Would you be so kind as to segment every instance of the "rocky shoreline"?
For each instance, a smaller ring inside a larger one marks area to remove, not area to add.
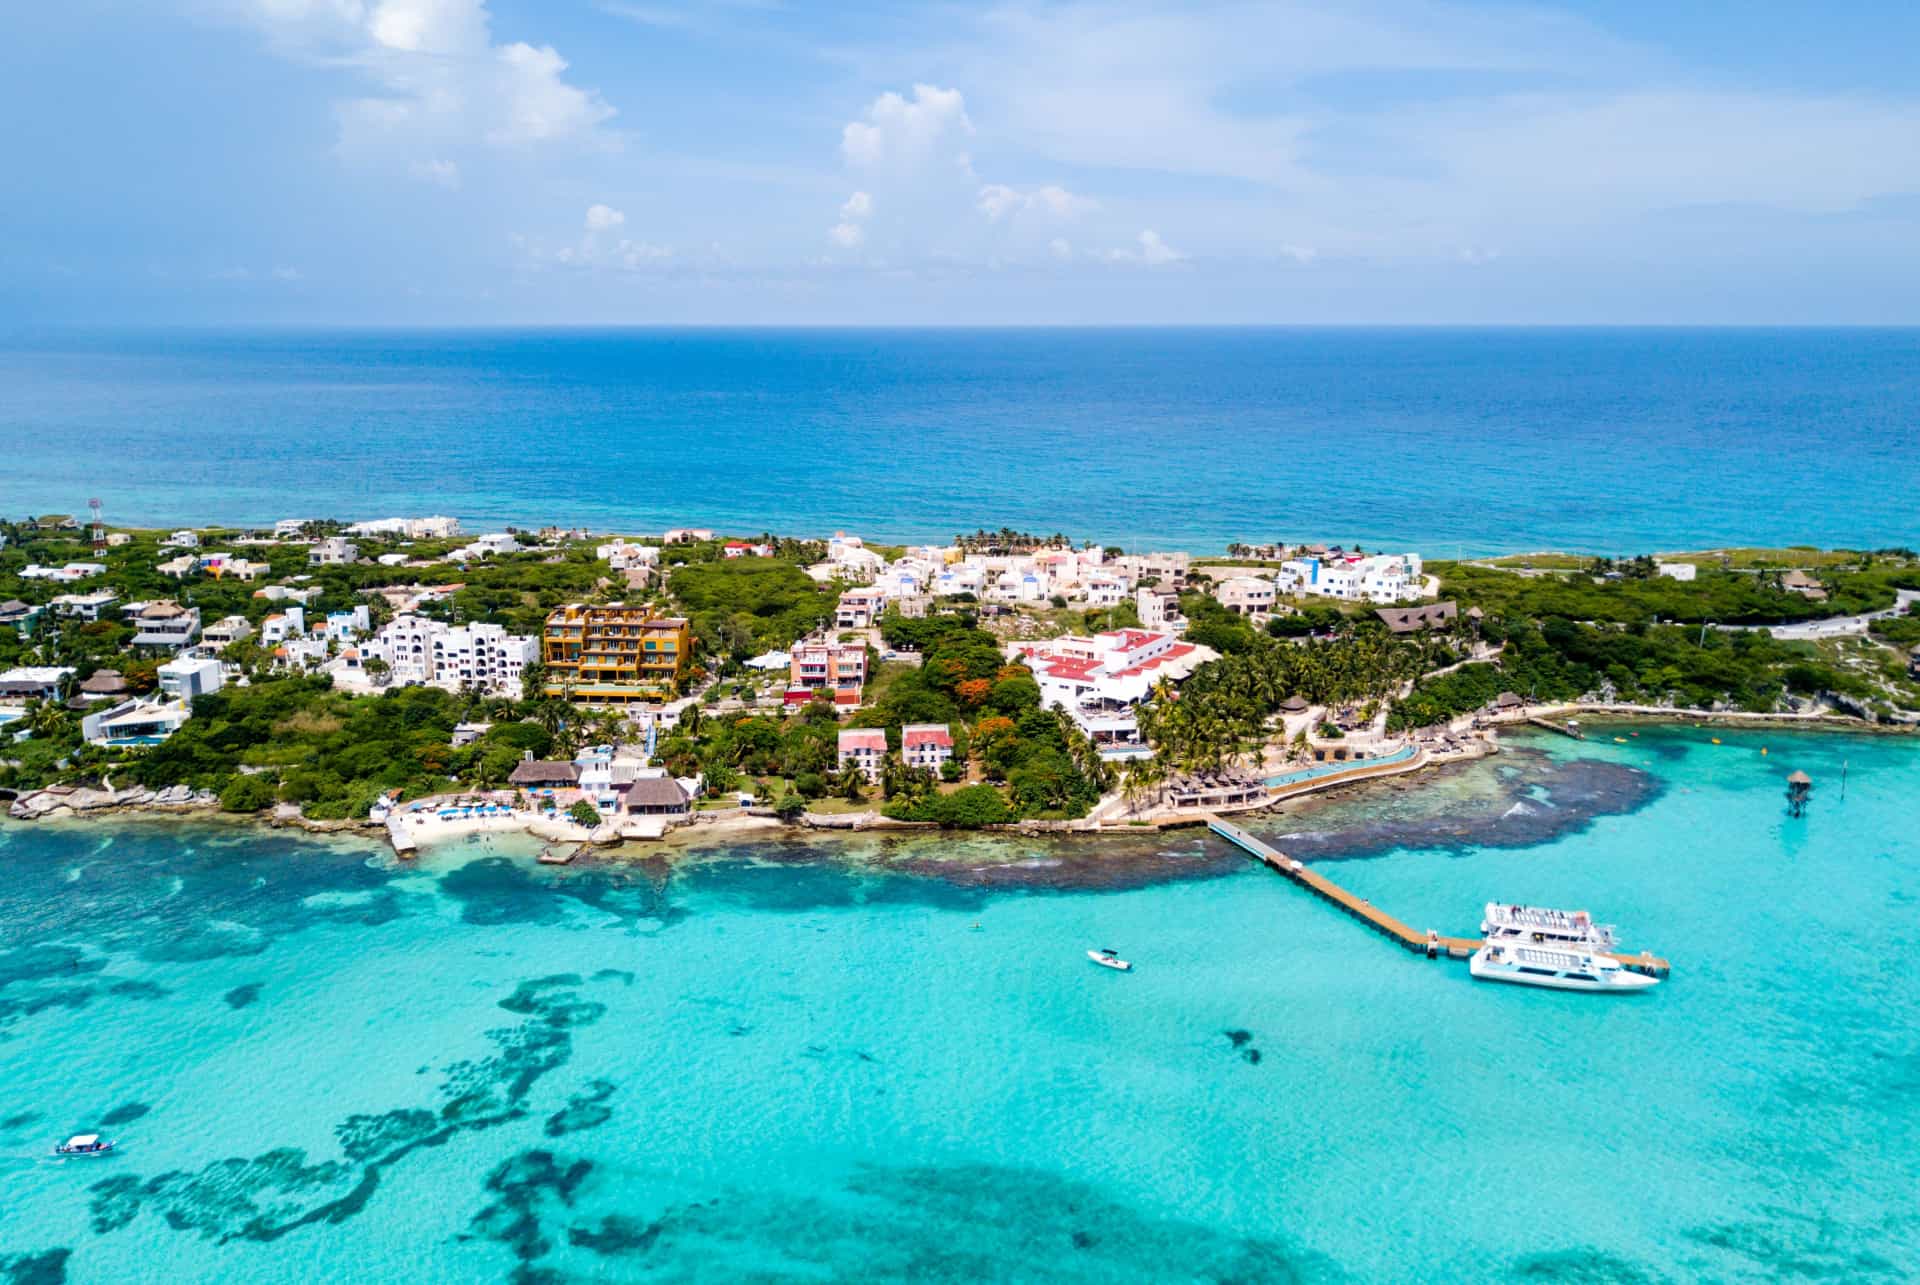
[[[304,816],[296,805],[281,804],[260,813],[223,813],[215,793],[179,785],[158,790],[55,785],[20,793],[8,805],[6,817],[18,821],[116,817],[192,818],[277,828],[291,828],[314,834],[387,836],[387,825],[366,819],[315,820]],[[1765,715],[1591,704],[1530,707],[1526,713],[1538,717],[1584,716],[1591,726],[1604,724],[1742,727],[1834,733],[1913,735],[1914,727],[1876,724],[1841,714]],[[875,812],[819,814],[808,812],[792,821],[779,821],[766,809],[695,815],[655,839],[680,848],[736,836],[802,833],[824,838],[894,832],[902,835],[939,829],[931,823],[897,821]],[[1168,813],[1118,826],[1090,821],[1023,821],[984,827],[968,834],[1009,838],[1139,836],[1203,824],[1205,815]],[[1335,790],[1388,776],[1417,775],[1483,756],[1494,746],[1472,754],[1429,754],[1397,772],[1308,784],[1307,791]],[[1224,811],[1264,812],[1286,800],[1277,798]],[[1501,730],[1520,727],[1521,717],[1500,720]]]

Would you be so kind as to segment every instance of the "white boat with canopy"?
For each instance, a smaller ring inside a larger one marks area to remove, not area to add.
[[[1643,991],[1658,984],[1657,978],[1629,970],[1609,956],[1589,950],[1489,941],[1476,950],[1469,962],[1470,973],[1474,978],[1556,989],[1624,993]]]
[[[1487,903],[1481,927],[1482,936],[1490,941],[1517,941],[1543,945],[1568,945],[1601,952],[1617,950],[1614,926],[1596,923],[1586,910],[1571,911],[1509,903]]]

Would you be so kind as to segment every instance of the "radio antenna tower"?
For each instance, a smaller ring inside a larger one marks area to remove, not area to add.
[[[89,498],[88,505],[91,516],[91,535],[92,547],[97,552],[107,548],[106,532],[102,519],[102,501],[98,498]]]

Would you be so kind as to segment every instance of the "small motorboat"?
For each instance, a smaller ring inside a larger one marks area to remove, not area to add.
[[[1086,953],[1091,961],[1101,966],[1119,971],[1130,971],[1132,966],[1129,962],[1119,957],[1116,951],[1110,948],[1104,948],[1097,950],[1089,949]]]
[[[70,1137],[65,1143],[57,1144],[53,1149],[55,1155],[65,1157],[94,1156],[106,1155],[113,1152],[117,1144],[109,1140],[103,1140],[98,1134],[82,1134]]]

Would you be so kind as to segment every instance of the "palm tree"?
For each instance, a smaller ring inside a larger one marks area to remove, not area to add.
[[[22,720],[25,729],[34,737],[51,739],[64,734],[70,726],[71,719],[67,711],[56,701],[39,700],[29,705]]]
[[[835,790],[850,802],[860,802],[863,797],[863,789],[867,783],[866,775],[857,763],[850,760],[835,774],[833,783]]]

